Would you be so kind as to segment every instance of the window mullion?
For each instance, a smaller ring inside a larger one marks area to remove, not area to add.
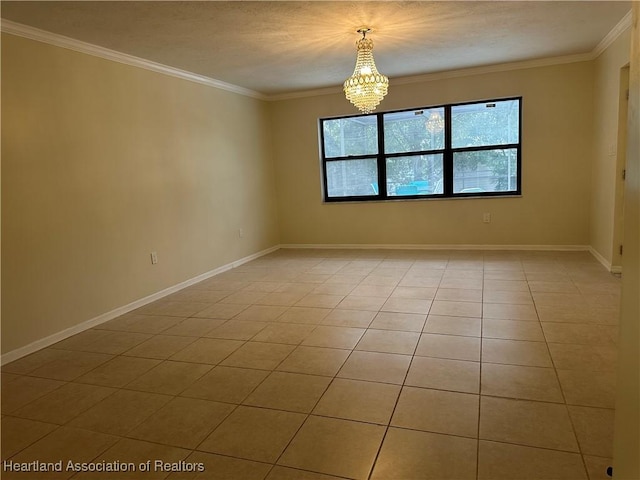
[[[387,185],[386,162],[385,154],[384,127],[383,114],[376,114],[377,119],[378,139],[378,152],[377,156],[378,178],[378,182],[379,196],[383,198],[388,198]]]
[[[443,192],[445,196],[451,196],[453,192],[453,164],[452,141],[452,137],[451,128],[452,124],[451,117],[451,106],[445,106],[445,148],[443,154]]]
[[[456,148],[451,150],[457,153],[465,152],[480,151],[502,150],[511,149],[515,149],[519,148],[519,144],[515,143],[516,144],[505,144],[485,145],[481,146],[461,147]]]

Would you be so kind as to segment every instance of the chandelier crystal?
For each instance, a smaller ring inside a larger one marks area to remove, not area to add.
[[[372,40],[366,38],[366,34],[371,30],[368,28],[362,28],[357,31],[362,34],[362,38],[357,43],[357,56],[356,63],[353,75],[346,80],[343,85],[346,98],[362,112],[366,114],[370,113],[376,108],[387,93],[389,81],[387,77],[379,73],[376,67],[372,54],[373,46]]]

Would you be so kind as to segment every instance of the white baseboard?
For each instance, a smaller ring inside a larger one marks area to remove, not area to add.
[[[123,315],[150,303],[158,300],[178,291],[258,258],[277,250],[281,247],[277,245],[267,249],[245,257],[217,268],[145,297],[90,319],[24,346],[1,355],[0,360],[1,366],[40,350],[81,332]]]
[[[586,245],[500,245],[458,244],[452,245],[430,244],[282,244],[279,248],[288,249],[377,249],[386,250],[390,249],[405,250],[504,250],[515,251],[519,250],[526,251],[590,251],[591,247]]]
[[[612,273],[619,273],[621,272],[621,267],[612,267],[612,264],[605,258],[596,250],[591,246],[589,246],[589,251],[596,259],[600,263],[609,271]],[[613,271],[617,269],[618,269],[620,270],[619,272]]]

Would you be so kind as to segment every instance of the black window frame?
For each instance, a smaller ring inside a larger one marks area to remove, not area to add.
[[[377,112],[366,115],[360,114],[320,118],[318,122],[319,130],[323,202],[328,203],[351,202],[384,201],[422,200],[461,198],[488,198],[522,196],[522,121],[523,101],[522,96],[508,97],[428,106]],[[518,143],[485,145],[479,146],[453,148],[451,135],[452,121],[452,108],[466,105],[487,104],[496,102],[517,100],[519,108],[518,115]],[[488,192],[462,192],[454,193],[454,154],[463,152],[501,150],[516,149],[516,190]],[[384,114],[434,109],[444,109],[444,148],[420,151],[384,153]],[[390,158],[426,155],[442,153],[443,171],[443,193],[408,195],[388,195],[387,188],[386,160]],[[327,158],[325,154],[324,122],[338,119],[376,116],[378,152],[374,154],[352,155]],[[378,179],[378,192],[370,195],[361,195],[329,197],[327,181],[327,165],[331,162],[369,159],[376,158]]]

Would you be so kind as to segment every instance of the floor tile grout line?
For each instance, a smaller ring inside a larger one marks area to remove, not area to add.
[[[415,346],[412,356],[406,371],[396,399],[384,432],[368,474],[367,479],[371,480],[384,445],[385,441],[393,420],[393,417],[400,401],[413,360],[419,344],[419,340]],[[423,329],[426,324],[431,306],[425,315],[425,319],[422,328]]]
[[[475,472],[476,480],[479,480],[480,471],[479,473],[480,465],[480,435],[482,408],[482,380],[484,341],[483,335],[484,315],[484,301],[485,297],[484,282],[484,277],[485,271],[483,267],[482,285],[481,322],[480,349],[479,361],[478,398],[478,417],[476,433],[476,453]]]
[[[498,440],[494,439],[486,438],[479,438],[478,441],[489,442],[528,448],[543,450],[553,452],[559,452],[571,454],[578,455],[582,457],[583,455],[580,451],[547,447],[536,445],[529,443],[519,443],[511,441]],[[608,458],[606,457],[600,457],[603,458]]]
[[[50,425],[54,425],[56,427],[49,432],[44,435],[36,438],[18,451],[14,452],[8,457],[3,459],[3,461],[14,458],[22,452],[26,450],[46,437],[52,434],[58,430],[65,427],[65,425],[52,424],[47,422],[41,422],[46,423]],[[4,415],[3,413],[3,417],[6,416],[23,420],[23,417],[14,417],[10,415]]]
[[[541,328],[547,353],[551,362],[555,378],[557,382],[560,393],[566,408],[567,403],[565,393],[561,383],[553,357],[550,350],[547,335],[543,327],[542,323],[538,309],[538,305],[534,300],[534,309],[536,313],[537,318]],[[533,293],[529,284],[529,280],[527,280],[527,284],[530,292],[533,298]],[[577,442],[577,436],[574,429],[574,434]],[[567,409],[567,415],[568,413],[568,407]]]
[[[274,461],[274,465],[277,465],[279,461],[293,442],[306,423],[307,423],[310,417],[313,416],[313,411],[317,406],[321,399],[327,391],[335,379],[337,377],[333,377],[332,379],[325,388],[322,394],[319,396],[314,405],[306,415],[304,420],[296,431],[291,437],[276,460]]]
[[[570,424],[572,428],[572,432],[577,446],[585,473],[589,476],[589,472],[584,455],[582,449],[583,448],[579,439],[578,434],[573,416],[571,414],[567,401],[566,397],[555,362],[549,348],[547,334],[542,326],[542,322],[540,322],[548,352],[549,352],[553,366],[555,375],[564,400],[566,412],[569,419]],[[574,283],[572,279],[570,283]],[[536,313],[537,311],[537,305],[536,307]]]

